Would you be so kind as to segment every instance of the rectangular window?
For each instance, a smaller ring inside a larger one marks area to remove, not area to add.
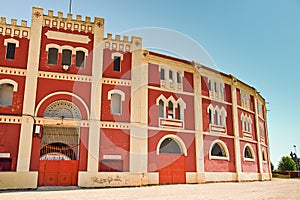
[[[54,48],[49,48],[48,53],[48,64],[50,64],[57,65],[58,61],[58,49]]]
[[[172,82],[173,82],[173,71],[169,70],[169,81]]]
[[[212,91],[212,83],[209,79],[208,83],[209,87],[209,91]]]
[[[160,78],[161,80],[165,80],[165,69],[161,68],[160,73]]]
[[[181,75],[178,71],[177,74],[177,83],[182,83]]]
[[[120,94],[114,94],[116,93],[112,94],[111,95],[111,114],[121,114],[122,107],[121,96]]]
[[[0,106],[12,106],[13,94],[13,85],[5,83],[0,85]]]
[[[16,44],[14,43],[7,43],[6,55],[6,59],[11,59],[13,60],[15,56],[15,52]]]
[[[84,68],[85,53],[82,51],[76,51],[76,67],[80,67]]]
[[[66,65],[71,66],[72,51],[70,50],[64,49],[62,52],[62,65]]]
[[[121,57],[117,56],[114,56],[114,71],[120,72],[121,68]]]

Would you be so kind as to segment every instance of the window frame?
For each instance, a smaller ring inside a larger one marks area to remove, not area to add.
[[[229,152],[227,146],[223,141],[218,139],[218,140],[213,141],[211,144],[209,151],[209,160],[225,160],[230,161],[230,157]],[[217,144],[222,148],[223,148],[225,155],[226,156],[218,156],[212,155],[212,151],[215,144]]]
[[[76,58],[75,67],[81,68],[85,68],[85,58],[86,56],[84,51],[80,50],[76,50]],[[79,58],[79,55],[77,54],[82,53],[82,58]]]
[[[62,52],[62,58],[61,63],[62,65],[66,65],[70,67],[72,66],[72,50],[68,49],[63,49]],[[67,53],[67,52],[71,54],[69,56]]]
[[[47,64],[52,65],[58,65],[58,59],[59,49],[55,48],[56,47],[52,47],[48,49],[48,57]],[[49,53],[53,50],[56,50],[55,54],[56,53],[54,56],[55,56],[55,61],[57,62],[53,63],[55,62],[52,63],[48,62],[52,59],[54,58],[52,58],[50,59],[51,54]]]
[[[15,56],[16,52],[17,44],[12,42],[7,42],[6,51],[5,59],[8,60],[15,60]]]
[[[123,91],[114,89],[112,91],[111,89],[108,93],[108,100],[110,100],[110,114],[115,115],[122,115],[123,107],[122,102],[125,101],[125,93]],[[120,113],[113,113],[112,110],[112,96],[113,94],[117,94],[120,95]]]
[[[255,153],[252,147],[248,142],[247,144],[245,144],[243,151],[243,155],[244,161],[248,161],[253,162],[255,161]],[[246,152],[247,148],[248,150],[251,154],[252,157],[251,158],[247,157],[246,156]]]

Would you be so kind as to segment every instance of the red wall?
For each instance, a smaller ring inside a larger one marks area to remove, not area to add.
[[[234,147],[234,143],[233,139],[220,137],[215,137],[206,135],[203,139],[204,139],[204,157],[205,155],[204,162],[205,172],[234,172],[236,171],[235,166],[235,158]],[[229,153],[229,156],[230,160],[219,160],[215,159],[209,160],[210,148],[213,141],[217,139],[222,140],[226,145],[228,149]]]
[[[104,49],[103,71],[103,77],[108,78],[124,79],[129,80],[131,79],[131,62],[132,57],[130,56],[133,55],[129,52],[116,51],[114,50]],[[119,72],[113,71],[114,61],[112,57],[113,52],[114,53],[117,52],[123,54],[123,60],[121,60],[121,71]]]
[[[149,86],[161,87],[160,86],[160,78],[159,65],[155,64],[149,63],[148,68],[148,80]]]
[[[105,84],[103,84],[102,87],[102,92],[101,111],[101,120],[104,121],[124,122],[130,122],[130,103],[131,91],[130,87],[126,86],[117,86]],[[111,104],[111,100],[108,99],[108,92],[113,89],[120,90],[125,93],[125,101],[122,101],[122,110],[120,115],[116,114],[111,114],[110,109]]]
[[[50,39],[49,40],[45,34],[50,30],[53,31],[58,31],[57,28],[43,27],[42,32],[41,50],[40,59],[40,66],[39,70],[44,71],[49,71],[53,72],[66,73],[65,71],[62,70],[62,66],[61,63],[62,59],[62,55],[63,54],[59,53],[58,60],[58,65],[49,65],[48,62],[48,53],[46,50],[46,45],[49,44],[56,44],[60,46],[64,46],[66,45],[71,46],[74,48],[78,47],[82,47],[88,50],[89,54],[86,58],[86,64],[84,68],[80,68],[75,66],[76,64],[76,55],[72,55],[72,63],[71,68],[66,72],[68,73],[74,74],[91,75],[92,73],[92,53],[91,55],[93,48],[93,34],[91,33],[79,32],[75,30],[74,31],[68,30],[59,29],[59,32],[70,33],[80,35],[88,36],[90,40],[88,44],[79,43],[66,41]]]
[[[185,70],[183,80],[183,91],[185,92],[189,92],[193,93],[194,91],[194,84],[193,73],[187,72]]]
[[[27,67],[28,52],[29,40],[25,38],[13,37],[7,36],[9,35],[2,36],[2,34],[1,33],[0,40],[0,66],[17,68],[26,69]],[[19,41],[19,47],[16,47],[15,52],[15,56],[14,60],[6,59],[6,46],[4,46],[4,40],[9,38],[12,38]]]
[[[251,143],[242,141],[240,141],[240,152],[241,156],[242,172],[253,172],[258,173],[259,171],[258,156],[257,149],[257,145],[255,143]],[[250,144],[254,152],[254,155],[255,161],[245,161],[244,158],[244,149],[246,144]]]
[[[79,171],[87,171],[87,167],[88,149],[89,132],[89,128],[87,127],[81,127],[80,130],[80,135],[79,152]]]
[[[180,98],[184,101],[186,105],[186,109],[184,111],[184,128],[189,130],[193,130],[195,129],[194,114],[194,97],[189,95],[178,94],[170,92],[164,92],[162,91],[149,89],[148,92],[148,97],[149,95],[148,102],[148,120],[149,126],[159,126],[159,120],[158,105],[156,105],[156,99],[162,94],[168,99],[171,95],[173,96],[176,101]],[[176,117],[177,115],[177,109],[175,109],[176,111]]]
[[[0,123],[0,153],[10,153],[10,158],[12,158],[12,171],[16,171],[17,160],[18,156],[19,142],[20,133],[21,125],[19,124],[8,124]]]
[[[1,114],[20,115],[22,114],[23,105],[24,95],[25,81],[25,77],[21,76],[16,76],[4,74],[0,74],[0,80],[3,79],[9,79],[13,80],[18,83],[18,88],[16,92],[13,92],[13,97],[12,106],[7,107],[1,106],[0,107],[0,112]]]
[[[195,147],[194,134],[187,133],[181,132],[175,132],[161,131],[149,130],[148,133],[148,171],[151,172],[157,172],[158,170],[158,156],[156,153],[157,146],[160,139],[166,135],[171,134],[177,135],[179,137],[183,140],[187,149],[186,164],[186,171],[189,172],[195,172],[196,170],[196,162],[195,158],[196,156],[195,151]]]
[[[120,155],[122,156],[123,164],[123,170],[124,172],[129,171],[129,159],[130,153],[129,155],[130,149],[130,131],[128,130],[122,129],[106,129],[102,128],[101,130],[100,141],[100,154],[99,161],[103,159],[103,155]]]
[[[201,76],[201,94],[204,96],[209,97],[209,92],[208,79],[207,77]]]

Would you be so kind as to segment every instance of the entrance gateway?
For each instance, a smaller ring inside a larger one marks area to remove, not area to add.
[[[40,159],[38,179],[38,186],[77,186],[78,178],[79,154],[79,143],[80,129],[77,127],[67,127],[62,124],[57,124],[55,125],[48,125],[43,127],[43,131],[42,142],[40,152]],[[77,106],[71,102],[63,100],[59,100],[49,105],[44,112],[44,118],[81,119],[81,115],[79,110]]]
[[[174,139],[170,138],[165,138],[162,142],[159,147],[159,153],[158,158],[159,166],[158,164],[159,170],[159,183],[162,184],[173,184],[186,183],[186,171],[185,156],[179,144]]]

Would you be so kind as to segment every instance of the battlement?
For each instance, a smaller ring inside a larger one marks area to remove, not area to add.
[[[57,16],[56,14],[55,16],[53,10],[48,10],[48,14],[43,14],[44,10],[42,8],[38,8],[34,7],[32,12],[33,16],[34,17],[38,18],[43,15],[43,26],[47,26],[54,27],[58,29],[62,29],[75,31],[84,32],[89,32],[94,33],[94,31],[96,27],[104,29],[104,19],[102,18],[95,17],[93,22],[90,16],[86,16],[84,21],[82,16],[81,15],[77,15],[74,19],[73,14],[69,13],[64,17],[64,13],[60,11],[57,12]]]
[[[11,19],[10,23],[8,23],[6,17],[1,17],[0,20],[0,34],[5,35],[11,35],[11,37],[21,37],[19,38],[25,37],[25,38],[29,37],[30,32],[30,28],[28,27],[27,26],[27,21],[25,20],[21,20],[21,22],[19,25],[17,19]]]
[[[134,36],[131,36],[130,41],[128,36],[123,36],[121,39],[121,35],[116,34],[113,38],[113,36],[111,33],[107,33],[107,37],[105,39],[104,37],[105,43],[105,47],[111,49],[113,49],[119,51],[131,51],[135,49],[141,49],[142,47],[142,38]]]

